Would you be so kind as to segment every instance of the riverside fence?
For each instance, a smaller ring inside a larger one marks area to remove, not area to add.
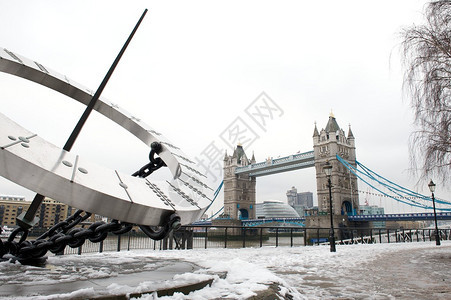
[[[238,248],[255,247],[265,247],[269,246],[276,247],[282,246],[289,247],[314,246],[328,243],[329,228],[281,227],[265,227],[211,226],[182,226],[178,231],[171,234],[166,238],[160,241],[152,240],[140,232],[132,231],[126,234],[117,236],[110,234],[103,242],[93,243],[88,240],[81,246],[76,248],[66,247],[64,254],[77,254],[110,251],[124,251],[138,249],[146,249],[150,251],[180,249]],[[400,229],[378,228],[336,228],[335,233],[337,244],[374,243],[426,242],[435,241],[435,229]],[[441,240],[451,240],[451,229],[439,229]]]

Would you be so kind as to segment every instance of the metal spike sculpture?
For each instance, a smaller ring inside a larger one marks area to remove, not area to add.
[[[96,242],[103,240],[110,232],[121,234],[131,230],[132,224],[136,224],[152,239],[162,239],[172,230],[177,228],[182,224],[189,224],[199,219],[211,202],[213,190],[206,183],[206,176],[199,171],[194,162],[186,157],[179,148],[154,129],[115,104],[99,96],[147,11],[145,10],[96,93],[35,61],[26,58],[0,47],[0,71],[18,76],[32,81],[59,92],[88,106],[64,147],[60,148],[48,142],[36,134],[29,131],[0,113],[0,175],[22,186],[38,193],[27,212],[18,217],[19,228],[15,230],[5,242],[0,241],[0,258],[8,254],[24,263],[34,263],[43,258],[47,251],[55,253],[61,252],[65,246],[78,247],[87,239]],[[149,162],[131,176],[127,174],[100,166],[70,152],[72,146],[92,110],[96,110],[134,135],[150,147]],[[45,196],[79,209],[74,215],[53,227],[34,241],[26,241],[28,230],[38,222],[35,215]],[[74,228],[78,224],[89,217],[93,213],[113,219],[111,223],[95,222],[88,229]],[[171,180],[149,180],[145,177],[162,167],[167,167],[173,176]]]

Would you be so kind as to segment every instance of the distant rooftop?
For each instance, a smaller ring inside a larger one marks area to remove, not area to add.
[[[25,201],[25,197],[24,196],[14,195],[0,195],[0,200],[15,201]]]

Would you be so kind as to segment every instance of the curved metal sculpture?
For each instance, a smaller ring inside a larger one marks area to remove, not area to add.
[[[66,151],[48,142],[36,134],[29,131],[0,113],[0,175],[22,186],[41,194],[80,209],[126,222],[149,226],[165,226],[169,217],[175,212],[180,216],[182,224],[188,224],[199,219],[211,202],[213,190],[207,185],[206,176],[199,171],[193,161],[187,158],[180,149],[158,132],[114,103],[100,97],[95,105],[94,109],[133,134],[150,148],[153,142],[160,145],[156,153],[172,173],[172,180],[151,181],[138,174],[134,176],[100,166],[72,153]],[[51,70],[39,63],[21,56],[0,47],[0,71],[24,78],[59,92],[87,106],[92,96],[92,91],[58,73]]]

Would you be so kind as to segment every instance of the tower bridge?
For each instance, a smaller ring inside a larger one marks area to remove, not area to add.
[[[212,221],[212,225],[231,225],[248,227],[261,226],[277,223],[287,226],[300,226],[310,228],[330,228],[332,218],[334,224],[352,227],[371,227],[370,222],[393,221],[410,221],[431,220],[435,217],[433,213],[414,213],[371,215],[359,215],[359,197],[357,179],[361,179],[367,184],[371,184],[361,177],[362,173],[369,175],[368,177],[385,186],[394,193],[396,197],[387,196],[407,204],[417,207],[430,208],[425,203],[422,207],[418,201],[425,201],[432,200],[427,197],[398,186],[370,170],[356,160],[355,138],[349,126],[347,134],[339,126],[334,116],[331,114],[325,128],[319,131],[315,123],[313,134],[313,151],[295,154],[275,159],[269,158],[262,162],[256,162],[254,154],[249,160],[241,144],[236,147],[232,155],[225,154],[224,161],[224,210],[220,218]],[[256,218],[256,183],[257,177],[277,174],[311,167],[315,168],[316,174],[318,209],[318,214],[297,218],[272,218],[260,219]],[[451,220],[451,209],[442,209],[446,212],[437,213],[437,220]],[[328,177],[325,171],[325,165],[332,166],[330,177],[330,195]],[[445,204],[451,204],[448,200],[435,200]]]
[[[314,151],[308,151],[308,152],[297,154],[275,159],[269,158],[263,162],[251,164],[247,166],[237,167],[235,170],[235,174],[247,174],[250,176],[255,177],[275,174],[280,173],[312,167],[314,167]]]
[[[339,126],[333,114],[331,114],[325,128],[318,130],[316,124],[313,133],[313,150],[275,159],[268,159],[262,162],[256,162],[254,155],[249,160],[244,149],[240,144],[235,148],[232,155],[225,154],[224,161],[224,215],[233,220],[239,220],[256,219],[255,211],[256,195],[256,177],[270,175],[302,169],[314,167],[316,170],[318,209],[322,217],[330,211],[327,177],[323,170],[326,163],[332,165],[331,181],[332,185],[332,203],[333,215],[339,216],[346,215],[355,215],[359,210],[357,179],[355,175],[344,167],[342,163],[338,161],[337,154],[351,165],[356,166],[355,139],[349,126],[347,134]],[[315,226],[320,226],[322,222],[315,220]]]

